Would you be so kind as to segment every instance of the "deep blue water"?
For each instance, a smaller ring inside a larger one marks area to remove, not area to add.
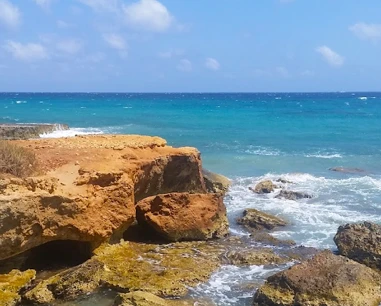
[[[297,243],[322,248],[335,248],[332,238],[341,223],[366,220],[381,222],[381,93],[277,93],[165,94],[41,93],[0,93],[0,122],[11,123],[34,122],[68,123],[73,129],[68,132],[57,132],[56,136],[89,132],[143,134],[161,136],[174,146],[195,146],[201,151],[205,167],[228,176],[234,181],[226,201],[233,232],[240,234],[242,230],[235,225],[234,219],[239,216],[244,208],[253,207],[281,216],[292,224],[285,229],[274,234],[281,238],[293,238]],[[283,187],[312,194],[315,198],[298,202],[275,199],[273,194],[259,197],[247,189],[263,178],[276,179],[280,176],[294,182]],[[237,271],[230,271],[228,266],[228,272],[216,275],[214,280],[203,291],[216,295],[220,305],[240,305],[229,302],[226,291],[217,286],[231,278]],[[329,171],[329,167],[363,168],[363,173],[346,174]],[[255,270],[261,278],[262,272]]]

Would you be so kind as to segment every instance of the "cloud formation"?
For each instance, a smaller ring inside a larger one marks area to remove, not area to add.
[[[155,32],[164,32],[169,29],[172,24],[174,19],[168,10],[163,4],[156,0],[140,0],[132,4],[123,6],[123,10],[127,23],[132,26],[138,29]]]
[[[206,69],[207,67],[208,69],[216,71],[220,69],[220,64],[216,59],[212,58],[207,58],[205,62]]]
[[[178,65],[177,64],[177,69],[184,72],[188,72],[192,71],[193,68],[192,65],[191,61],[187,59],[182,59]]]
[[[7,27],[12,28],[14,28],[18,26],[21,22],[21,15],[20,11],[17,6],[13,5],[12,3],[7,0],[0,0],[0,24],[2,24]]]
[[[104,34],[103,37],[104,40],[110,47],[121,51],[127,49],[127,45],[123,37],[118,34],[114,33],[110,33],[108,34]]]
[[[337,53],[327,46],[323,45],[325,46],[321,46],[316,49],[317,52],[320,53],[327,63],[329,63],[331,66],[338,67],[342,66],[344,63],[344,57]]]
[[[349,30],[355,34],[358,37],[362,39],[374,41],[381,40],[381,24],[373,24],[361,23],[357,23],[350,27],[349,26]]]
[[[119,0],[77,0],[81,3],[88,6],[94,10],[98,12],[101,12],[106,11],[111,12],[118,11],[119,9]]]
[[[51,3],[51,0],[34,0],[34,2],[42,8],[44,9],[48,9]]]
[[[6,50],[13,55],[12,56],[16,59],[29,62],[36,61],[48,58],[48,55],[46,50],[42,45],[34,43],[30,43],[24,44],[10,40],[6,42],[4,46],[5,50]]]
[[[83,42],[76,39],[67,39],[65,40],[59,41],[56,45],[56,47],[59,51],[72,55],[76,54],[82,50],[83,46]]]

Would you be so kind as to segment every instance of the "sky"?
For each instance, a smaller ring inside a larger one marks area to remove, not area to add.
[[[381,91],[381,0],[131,0],[0,0],[0,91],[97,92],[288,92],[335,91]]]

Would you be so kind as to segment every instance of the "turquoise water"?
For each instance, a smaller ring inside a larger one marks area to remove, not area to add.
[[[223,174],[233,179],[233,185],[225,200],[233,233],[242,235],[246,233],[233,222],[248,207],[257,208],[282,217],[290,222],[290,226],[273,234],[280,238],[294,239],[297,243],[309,246],[334,249],[333,237],[338,226],[343,223],[367,220],[381,223],[381,93],[294,93],[222,94],[107,94],[85,93],[78,94],[4,93],[0,95],[0,122],[10,123],[33,122],[56,122],[70,124],[72,131],[58,131],[51,136],[57,137],[85,133],[129,133],[161,136],[174,146],[195,146],[201,151],[205,168]],[[219,305],[245,305],[249,295],[238,296],[233,294],[228,282],[243,275],[246,279],[262,279],[268,272],[255,266],[245,272],[235,267],[226,267],[218,273],[200,290],[215,298]],[[297,202],[275,199],[273,194],[262,196],[253,194],[248,187],[265,178],[276,179],[281,177],[294,182],[283,187],[312,194],[314,198]],[[361,173],[341,173],[327,170],[338,166],[363,169]]]

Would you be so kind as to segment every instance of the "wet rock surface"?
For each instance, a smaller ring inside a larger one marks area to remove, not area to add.
[[[17,270],[13,270],[8,274],[0,275],[0,305],[5,306],[17,306],[21,299],[20,291],[30,285],[30,284],[35,277],[36,273],[34,270],[29,270],[22,272]]]
[[[139,202],[136,207],[137,220],[140,225],[148,228],[170,241],[191,240],[206,240],[214,238],[221,238],[227,235],[229,226],[226,214],[226,208],[223,202],[223,198],[221,194],[200,194],[178,193],[170,193],[147,198]]]
[[[279,194],[275,196],[275,198],[282,199],[292,200],[294,201],[302,199],[308,199],[313,198],[313,196],[309,194],[302,192],[298,192],[287,190],[281,190]]]
[[[249,189],[258,194],[265,194],[273,192],[277,186],[270,180],[266,180],[264,181],[260,182],[253,188],[251,188]]]
[[[57,130],[67,130],[69,129],[68,125],[64,124],[0,124],[0,139],[20,139],[39,138],[41,134],[50,133]]]
[[[205,183],[207,191],[211,193],[220,193],[225,194],[228,190],[231,184],[230,180],[226,177],[222,175],[214,173],[203,168],[202,173]]]
[[[337,167],[332,167],[334,168],[329,168],[330,171],[345,173],[352,174],[365,174],[366,172],[366,170],[359,168],[355,168]]]
[[[333,254],[329,251],[323,251],[311,259],[296,265],[285,271],[276,274],[268,278],[266,284],[259,288],[254,297],[253,306],[278,306],[316,305],[335,306],[374,306],[379,305],[381,298],[380,275],[372,269],[360,264],[345,257]]]
[[[286,226],[287,222],[277,217],[260,211],[255,209],[246,209],[243,213],[243,217],[238,219],[237,218],[237,223],[246,227],[250,229],[259,230],[264,230],[262,229],[271,230],[275,228],[278,227]]]
[[[381,269],[381,226],[377,224],[369,222],[363,222],[365,223],[347,224],[339,227],[338,231],[334,238],[335,243],[338,247],[340,254],[375,269]]]

